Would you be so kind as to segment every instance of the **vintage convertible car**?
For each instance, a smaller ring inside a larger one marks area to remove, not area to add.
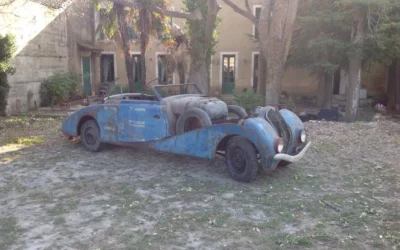
[[[224,102],[216,98],[210,98],[203,95],[194,84],[176,85],[157,85],[152,87],[153,94],[142,94],[138,93],[118,94],[105,98],[104,103],[90,106],[81,109],[72,114],[63,121],[62,130],[65,135],[71,138],[80,136],[81,141],[87,150],[94,152],[99,151],[104,143],[108,143],[125,146],[137,144],[145,144],[156,150],[208,159],[213,159],[218,155],[225,156],[226,164],[231,175],[237,181],[248,182],[254,180],[260,165],[265,170],[272,169],[298,161],[303,157],[310,145],[307,141],[306,135],[302,121],[292,112],[284,109],[279,111],[272,107],[257,108],[254,117],[249,117],[244,109],[238,106],[228,105]]]

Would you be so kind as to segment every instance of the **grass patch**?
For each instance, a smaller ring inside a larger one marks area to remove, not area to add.
[[[9,249],[17,240],[22,231],[23,231],[18,224],[17,218],[13,217],[8,217],[6,218],[0,218],[0,249]]]
[[[64,217],[56,217],[53,222],[53,224],[57,226],[62,225],[63,225],[67,222],[66,221]]]

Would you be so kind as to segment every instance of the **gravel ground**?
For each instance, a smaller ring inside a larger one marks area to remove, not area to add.
[[[351,124],[307,121],[306,127],[313,144],[305,158],[298,163],[269,173],[261,173],[255,182],[248,184],[238,183],[231,179],[221,157],[212,162],[157,152],[141,148],[126,148],[110,146],[100,153],[90,153],[84,150],[79,141],[67,141],[60,133],[60,119],[25,117],[10,117],[0,123],[0,249],[300,249],[395,249],[400,247],[400,124],[389,120],[375,122]]]

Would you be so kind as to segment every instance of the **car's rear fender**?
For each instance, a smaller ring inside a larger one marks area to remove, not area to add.
[[[279,138],[275,131],[268,122],[260,118],[250,118],[245,121],[243,125],[235,124],[220,124],[211,126],[161,140],[152,143],[152,147],[157,150],[209,159],[214,159],[219,145],[225,138],[239,135],[244,137],[250,141],[254,145],[261,157],[263,167],[268,168],[274,155],[276,154],[275,147],[276,140]]]
[[[86,120],[95,119],[99,126],[101,141],[108,142],[117,142],[117,126],[118,106],[114,105],[105,105],[101,104],[99,105],[95,105],[83,108],[77,111],[68,117],[63,121],[62,128],[62,132],[68,136],[72,136],[74,137],[79,136],[80,128]]]

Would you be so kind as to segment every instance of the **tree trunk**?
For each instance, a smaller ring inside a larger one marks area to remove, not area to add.
[[[266,104],[265,96],[266,90],[266,61],[263,53],[261,53],[259,54],[258,67],[258,87],[257,92],[260,93],[261,93],[261,99],[260,101],[263,106],[267,105]]]
[[[141,8],[139,13],[140,23],[140,49],[141,55],[140,59],[141,73],[141,77],[140,81],[142,86],[145,86],[147,82],[147,78],[146,71],[147,70],[146,63],[146,54],[147,48],[149,41],[149,36],[148,25],[147,21],[149,18],[149,14],[147,9],[143,8]]]
[[[319,82],[318,87],[317,106],[320,108],[327,109],[331,109],[332,105],[333,91],[333,80],[334,76],[331,74],[325,72],[321,72],[318,76]]]
[[[114,8],[116,9],[116,12],[118,16],[118,23],[120,36],[122,43],[123,47],[123,51],[125,59],[125,64],[127,75],[129,86],[129,90],[130,92],[134,92],[134,88],[133,67],[133,60],[130,54],[130,46],[129,42],[130,42],[128,30],[128,25],[126,21],[126,16],[124,12],[124,7],[121,5],[115,4]]]
[[[400,110],[400,60],[397,60],[396,63],[396,68],[395,81],[396,93],[396,97],[395,106],[396,110]]]
[[[266,77],[265,75],[266,81],[266,85],[265,83],[266,88],[265,97],[267,106],[272,106],[278,108],[279,108],[280,103],[281,83],[282,75],[283,77],[284,66],[278,64],[272,65],[271,65],[268,60],[267,64]]]
[[[325,81],[324,72],[320,72],[318,75],[318,83],[317,106],[320,108],[322,108],[324,105],[326,101],[326,85]]]
[[[275,0],[272,4],[271,1],[266,1],[263,6],[258,24],[259,35],[262,52],[267,61],[267,69],[265,73],[266,85],[266,90],[265,95],[266,101],[266,105],[278,107],[279,106],[281,87],[281,81],[283,76],[284,70],[292,39],[292,35],[294,23],[296,17],[298,5],[298,0]]]
[[[208,65],[205,60],[198,62],[192,60],[190,67],[189,76],[189,83],[195,83],[202,93],[202,94],[207,95],[208,93],[208,81],[209,81],[208,77],[209,73],[209,69]]]
[[[214,31],[216,27],[217,17],[220,7],[216,0],[208,0],[207,4],[208,10],[206,20],[188,20],[188,22],[192,22],[193,26],[200,29],[204,29],[204,38],[200,42],[197,36],[199,35],[194,33],[190,39],[190,52],[191,60],[188,81],[197,85],[204,95],[208,95],[209,89],[209,84],[210,80],[209,77],[210,73],[211,53],[212,48]]]
[[[185,84],[185,67],[184,62],[179,61],[177,64],[177,69],[179,77],[179,83],[181,84]]]
[[[349,79],[347,88],[346,115],[346,122],[352,122],[356,121],[359,103],[359,95],[361,83],[361,72],[362,60],[360,55],[353,55],[349,57],[349,62],[348,75]],[[354,17],[352,27],[352,32],[351,37],[353,45],[361,45],[363,42],[364,31],[363,28],[363,23],[364,19],[361,10],[357,10]]]

